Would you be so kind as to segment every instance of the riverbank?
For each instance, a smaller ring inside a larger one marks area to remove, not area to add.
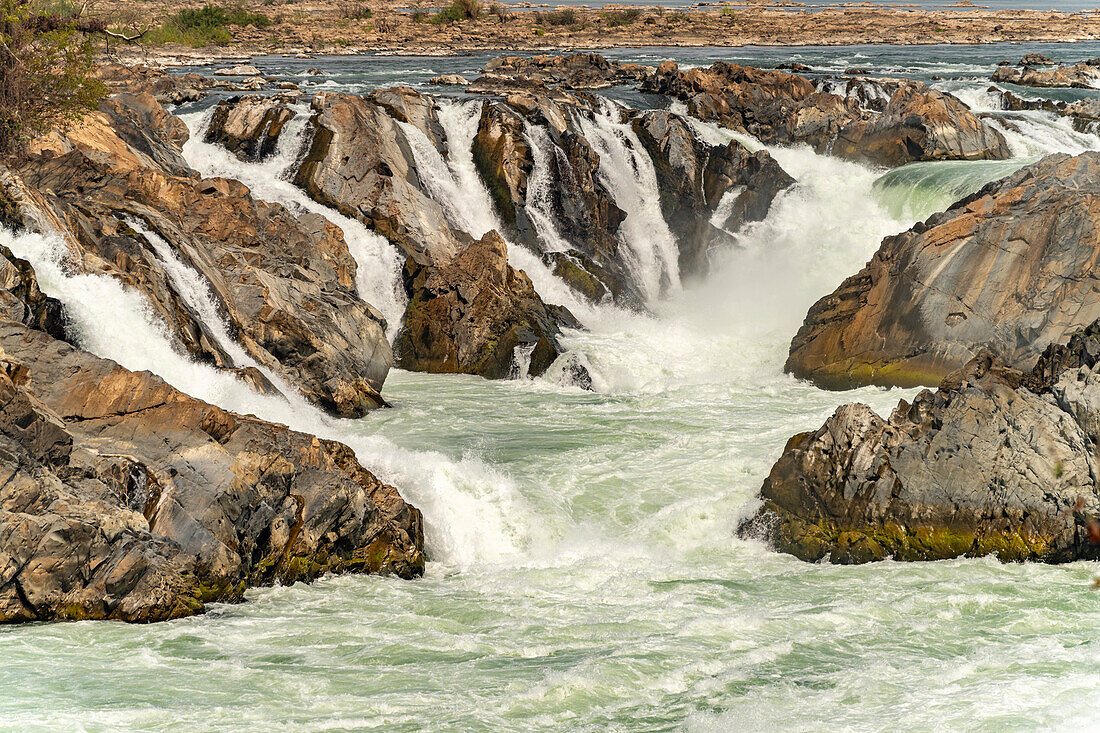
[[[275,53],[310,54],[354,54],[372,52],[418,55],[449,55],[493,49],[513,51],[558,51],[578,48],[744,46],[835,46],[861,44],[911,45],[1100,40],[1100,13],[989,9],[967,5],[928,10],[903,5],[875,6],[867,4],[820,6],[734,2],[687,9],[609,5],[598,7],[521,8],[497,3],[481,3],[474,18],[448,20],[451,9],[426,4],[410,10],[407,3],[333,3],[311,2],[269,5],[263,0],[242,3],[249,12],[264,16],[271,22],[227,27],[229,40],[194,48],[178,43],[148,43],[159,35],[152,33],[124,51],[124,56],[168,63],[192,63],[197,60],[232,58]],[[190,4],[178,2],[160,3],[110,0],[98,4],[94,11],[132,32],[149,31]]]

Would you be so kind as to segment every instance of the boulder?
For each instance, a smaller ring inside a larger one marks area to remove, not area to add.
[[[218,76],[227,76],[250,77],[262,76],[262,71],[253,65],[242,64],[227,68],[218,69],[212,73]]]
[[[275,153],[280,135],[286,123],[296,115],[280,98],[250,95],[229,98],[220,102],[214,111],[205,135],[205,141],[222,145],[243,161],[259,161]]]
[[[167,74],[162,71],[139,65],[127,65],[115,63],[108,63],[97,67],[92,74],[115,92],[128,92],[133,94],[150,93],[159,103],[177,105],[202,99],[217,83],[208,76],[195,73],[181,74]]]
[[[779,550],[813,562],[860,563],[892,557],[897,560],[930,560],[994,554],[1004,561],[1064,562],[1100,558],[1100,547],[1088,539],[1100,510],[1095,446],[1100,435],[1100,377],[1096,364],[1100,349],[1100,322],[1062,347],[1052,347],[1034,371],[1025,373],[1001,363],[991,351],[983,350],[957,372],[947,377],[936,392],[922,391],[911,404],[903,400],[886,421],[860,403],[841,406],[821,429],[792,437],[761,488],[763,506],[738,530],[742,536],[763,538]]]
[[[433,77],[429,80],[429,84],[443,86],[468,86],[471,82],[464,77],[458,74],[446,74]]]
[[[510,56],[496,58],[487,63],[483,70],[483,77],[477,81],[484,87],[487,81],[495,78],[516,79],[546,85],[559,85],[567,89],[596,90],[619,84],[644,81],[653,73],[652,67],[609,60],[598,54],[589,53],[560,56],[536,55],[532,57]]]
[[[312,144],[296,174],[295,182],[315,200],[361,221],[409,254],[432,261],[449,261],[463,246],[464,240],[451,230],[443,210],[422,188],[404,133],[383,107],[365,98],[344,94],[321,94],[313,99]]]
[[[967,363],[980,348],[991,347],[1012,367],[1028,370],[1046,347],[1100,317],[1100,300],[1094,287],[1100,250],[1100,152],[1077,156],[1053,155],[992,184],[904,233],[886,238],[867,266],[813,306],[793,341],[785,370],[827,389],[846,389],[868,384],[899,386],[935,385],[947,374]]]
[[[254,418],[237,415],[186,396],[148,372],[135,373],[17,323],[0,321],[0,564],[0,623],[62,619],[113,619],[135,622],[159,621],[200,613],[210,601],[239,601],[248,586],[311,580],[327,572],[389,573],[408,579],[424,572],[421,514],[358,464],[350,448]]]
[[[474,374],[493,379],[506,378],[514,373],[519,358],[529,358],[528,375],[539,376],[565,350],[558,341],[562,325],[578,326],[565,308],[544,305],[526,274],[508,265],[506,242],[495,231],[491,231],[443,265],[428,268],[410,257],[404,269],[405,286],[409,297],[404,326],[395,343],[394,349],[399,367],[418,371]]]
[[[1048,57],[1038,53],[1028,53],[1022,57],[1018,64],[1020,66],[1054,65],[1056,62]]]

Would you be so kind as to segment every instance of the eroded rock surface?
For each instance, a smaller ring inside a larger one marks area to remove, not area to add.
[[[1094,84],[1100,77],[1100,67],[1084,62],[1069,66],[1060,65],[1052,69],[1037,69],[1027,66],[1021,67],[999,67],[991,77],[994,82],[1015,84],[1023,86],[1054,88],[1094,88]]]
[[[205,135],[205,141],[222,145],[243,161],[256,162],[275,153],[280,136],[286,123],[296,115],[281,98],[250,95],[242,97],[234,97],[220,102],[214,111]]]
[[[1100,153],[1086,153],[1080,156],[1052,155],[997,182],[904,233],[886,238],[870,263],[813,306],[792,344],[786,370],[828,389],[845,389],[867,384],[900,386],[935,385],[948,373],[964,365],[979,349],[989,346],[1014,368],[1029,369],[1046,347],[1100,317],[1100,298],[1095,287],[1100,241]]]
[[[892,557],[899,560],[929,560],[995,554],[1004,561],[1063,562],[1100,557],[1100,547],[1089,541],[1088,522],[1100,513],[1096,445],[1100,435],[1099,323],[1072,338],[1067,346],[1051,347],[1033,372],[1025,373],[1002,364],[991,352],[982,350],[960,370],[948,376],[936,392],[922,391],[911,404],[902,400],[887,421],[862,404],[843,405],[819,430],[793,436],[760,491],[764,502],[758,513],[740,527],[741,536],[762,537],[780,550],[809,561],[860,563]]]

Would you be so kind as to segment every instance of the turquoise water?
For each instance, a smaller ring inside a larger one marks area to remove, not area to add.
[[[597,308],[583,313],[588,331],[569,333],[567,343],[590,364],[598,390],[589,393],[545,379],[493,383],[473,377],[392,373],[384,391],[395,407],[353,422],[329,420],[302,403],[259,398],[234,381],[175,356],[136,295],[98,277],[73,277],[56,265],[56,242],[0,232],[5,244],[36,264],[44,289],[67,303],[84,346],[132,368],[149,368],[201,398],[346,441],[366,464],[424,510],[430,563],[420,581],[359,577],[326,578],[312,585],[250,590],[242,605],[215,605],[206,616],[150,626],[90,622],[0,628],[0,730],[485,730],[1074,730],[1095,727],[1100,705],[1100,593],[1091,588],[1096,565],[1003,565],[992,559],[847,567],[806,564],[734,535],[739,520],[753,512],[761,482],[791,434],[818,427],[842,403],[860,399],[884,414],[913,390],[825,393],[781,374],[787,348],[809,305],[863,265],[882,240],[1039,153],[1100,146],[1049,116],[1024,115],[1010,141],[1019,158],[1009,163],[920,165],[888,173],[794,149],[771,150],[799,184],[778,200],[766,221],[743,232],[736,246],[716,255],[712,275],[654,304],[651,315]],[[278,172],[294,150],[263,166],[245,166],[216,148],[195,142],[187,147],[188,161],[206,175],[235,175],[264,197],[304,206]],[[384,297],[395,273],[382,244],[343,223],[360,254],[360,288]],[[438,59],[402,59],[386,72],[380,60],[341,59],[339,85],[368,85],[409,65],[436,69]],[[959,78],[958,87],[980,102],[984,85]]]

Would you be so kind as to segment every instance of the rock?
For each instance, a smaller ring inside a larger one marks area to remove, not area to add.
[[[1018,66],[1054,65],[1056,62],[1044,55],[1037,53],[1028,53],[1023,56],[1019,62]]]
[[[1025,86],[1051,88],[1093,88],[1094,83],[1100,79],[1100,69],[1086,63],[1081,63],[1071,66],[1059,66],[1053,69],[1040,70],[1027,67],[1022,68],[1004,67],[998,68],[991,77],[993,82],[1014,84]]]
[[[321,94],[313,100],[314,113],[310,123],[314,130],[311,146],[296,175],[295,182],[315,200],[359,220],[413,256],[448,262],[463,246],[464,240],[451,230],[443,210],[422,188],[404,134],[383,107],[361,97],[343,94]]]
[[[318,68],[309,68],[306,73],[309,75],[316,76],[325,75],[326,72]]]
[[[370,101],[382,107],[389,116],[398,121],[410,124],[424,134],[442,155],[446,157],[446,135],[439,121],[435,100],[409,87],[397,86],[374,90],[368,97]]]
[[[764,219],[776,195],[795,182],[765,150],[752,155],[741,143],[731,142],[724,146],[712,146],[697,138],[690,127],[679,117],[666,111],[653,110],[636,115],[631,125],[654,162],[664,216],[679,243],[679,268],[682,277],[705,274],[707,270],[707,253],[710,246],[726,232],[735,233],[743,224]],[[721,222],[722,231],[710,222],[727,192],[736,198]]]
[[[931,88],[920,82],[900,82],[882,113],[867,120],[856,121],[842,129],[832,145],[831,153],[849,159],[865,159],[882,165],[895,166],[914,161],[1007,159],[1012,155],[1002,135],[970,112],[969,108],[955,97]]]
[[[763,507],[738,530],[742,536],[759,537],[804,560],[860,563],[892,557],[898,560],[930,560],[994,554],[1004,561],[1062,562],[1100,558],[1100,547],[1089,542],[1085,524],[1100,513],[1095,444],[1100,435],[1100,377],[1095,368],[1100,349],[1098,323],[1068,347],[1055,347],[1042,361],[1044,368],[1026,374],[1000,363],[992,353],[983,349],[957,373],[948,376],[937,392],[922,391],[911,405],[902,400],[887,421],[862,404],[841,406],[820,430],[792,437],[762,486]]]
[[[1026,100],[1009,91],[1004,91],[992,86],[986,91],[998,95],[1000,99],[1002,109],[1009,111],[1024,111],[1039,110],[1062,114],[1066,107],[1066,102],[1044,99]]]
[[[261,76],[263,71],[252,65],[238,65],[232,67],[219,69],[213,72],[216,76],[233,76],[242,77]]]
[[[866,68],[853,67],[846,69],[844,73],[847,75],[860,75],[860,76],[869,74],[870,70]]]
[[[279,137],[285,125],[296,115],[285,103],[276,98],[252,95],[222,100],[215,109],[205,135],[205,142],[221,144],[243,161],[257,162],[276,152]]]
[[[894,80],[859,80],[863,88],[873,83],[890,92],[890,101],[880,112],[857,99],[817,90],[814,84],[798,76],[718,61],[708,69],[681,71],[674,62],[664,62],[642,86],[644,91],[664,94],[684,100],[691,115],[751,134],[767,144],[809,144],[819,151],[890,166],[917,160],[969,159],[1001,159],[1009,156],[1008,146],[1001,134],[976,117],[960,100],[918,82],[901,82]]]
[[[427,267],[410,258],[405,264],[404,279],[409,299],[404,326],[394,345],[398,365],[403,368],[437,373],[468,373],[494,379],[506,378],[512,374],[519,348],[530,350],[529,376],[539,376],[564,350],[558,342],[561,325],[578,325],[564,308],[546,306],[538,296],[526,274],[508,265],[506,244],[499,234],[491,231],[442,266]]]
[[[812,72],[813,70],[811,66],[804,64],[792,62],[778,64],[775,68],[778,70],[790,71],[800,73]]]
[[[64,619],[113,619],[135,622],[158,621],[201,613],[209,601],[240,601],[247,586],[311,580],[327,572],[387,573],[409,578],[423,573],[424,564],[421,514],[357,463],[350,448],[251,417],[240,416],[186,396],[148,372],[135,373],[19,324],[0,321],[0,551],[0,619],[2,623]]]
[[[324,409],[341,417],[360,417],[368,409],[386,404],[379,394],[392,361],[382,316],[359,298],[355,283],[356,265],[338,228],[315,214],[293,215],[282,206],[254,200],[244,185],[223,179],[201,180],[187,167],[185,175],[172,175],[114,134],[125,126],[126,117],[87,116],[82,126],[68,133],[55,155],[28,161],[17,173],[34,200],[23,207],[37,211],[33,218],[67,234],[71,266],[81,271],[110,275],[144,294],[178,346],[195,358],[229,370],[252,366],[235,362],[193,301],[192,286],[174,278],[157,243],[205,282],[219,315],[246,354]],[[111,100],[121,105],[129,98],[120,94]],[[157,146],[170,147],[170,140],[159,139]]]
[[[150,93],[159,103],[176,105],[201,100],[216,83],[211,77],[195,73],[179,75],[169,74],[140,65],[128,65],[109,63],[96,68],[92,74],[115,92],[127,92],[133,94]]]
[[[935,385],[947,374],[967,363],[980,348],[989,346],[1014,368],[1029,369],[1046,347],[1100,317],[1100,301],[1095,297],[1093,285],[1100,248],[1100,152],[1073,157],[1054,154],[997,182],[904,233],[886,238],[867,266],[813,306],[793,341],[785,370],[827,389],[846,389],[868,384],[895,386]]]
[[[559,85],[567,89],[599,90],[618,84],[643,81],[653,73],[653,68],[609,60],[598,54],[575,54],[566,56],[537,55],[532,57],[510,56],[493,59],[483,68],[483,77],[476,82],[483,86],[492,79],[516,79],[543,85]]]
[[[445,74],[433,77],[429,80],[429,84],[443,86],[468,86],[471,82],[459,74]]]

